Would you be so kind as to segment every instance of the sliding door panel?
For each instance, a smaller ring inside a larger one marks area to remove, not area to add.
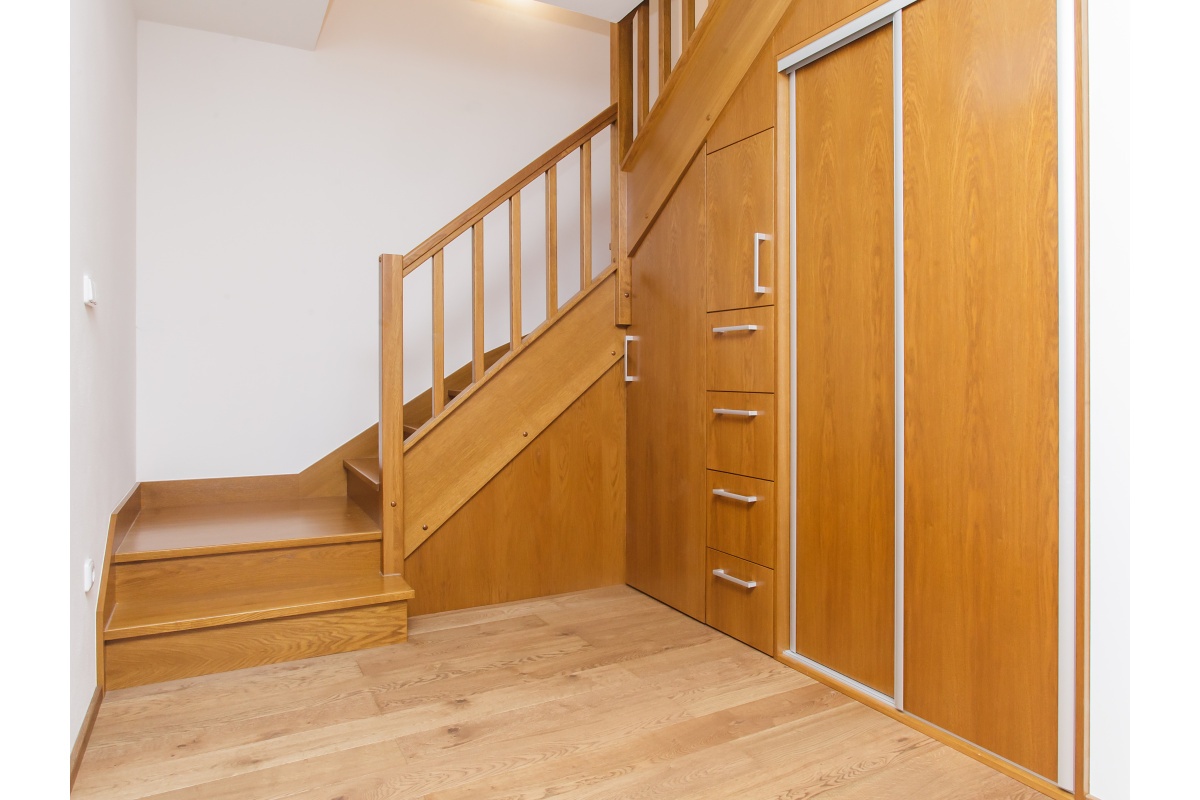
[[[894,184],[893,47],[892,28],[888,25],[818,60],[796,72],[796,434],[796,650],[800,654],[889,696],[894,680],[895,493]]]

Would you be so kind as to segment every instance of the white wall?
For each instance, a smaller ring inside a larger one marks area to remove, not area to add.
[[[1130,300],[1129,4],[1128,0],[1089,0],[1090,137],[1091,157],[1091,495],[1091,702],[1090,793],[1101,800],[1128,800],[1130,793]]]
[[[75,738],[96,685],[95,644],[95,588],[85,597],[81,587],[82,563],[86,557],[102,563],[110,513],[135,482],[135,335],[134,331],[136,67],[136,25],[130,0],[71,0],[71,473],[70,490],[71,526],[69,575],[71,640],[71,740]],[[98,288],[99,304],[90,310],[82,304],[82,275],[92,275]]]
[[[138,479],[149,480],[295,472],[378,420],[378,254],[406,252],[544,150],[609,105],[608,25],[547,6],[485,0],[335,0],[315,52],[147,22],[140,23],[138,41],[138,215],[137,219]],[[502,218],[488,220],[488,287],[508,285],[493,252],[505,253]],[[407,394],[429,385],[428,346],[408,350]],[[406,330],[428,329],[429,302],[421,297],[417,280],[408,303]],[[505,341],[506,320],[489,312],[488,346]],[[447,298],[467,276],[448,262]],[[447,371],[464,363],[457,340],[448,346]],[[607,216],[596,226],[607,264]],[[597,175],[607,175],[606,146],[598,154]],[[527,277],[529,303],[540,287],[535,277]],[[448,308],[448,326],[461,321],[461,309]],[[570,216],[564,207],[564,237],[570,242]],[[536,226],[536,204],[524,214]],[[536,249],[536,230],[525,241]],[[559,190],[569,196],[570,176]]]

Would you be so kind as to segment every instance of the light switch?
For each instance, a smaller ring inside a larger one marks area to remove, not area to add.
[[[94,283],[90,276],[84,274],[83,279],[83,300],[85,304],[90,307],[95,307],[97,304],[97,299],[96,288]]]

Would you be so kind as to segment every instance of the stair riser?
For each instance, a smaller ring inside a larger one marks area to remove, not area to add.
[[[375,541],[342,544],[320,545],[120,563],[115,565],[115,590],[117,603],[152,603],[157,596],[193,593],[198,596],[239,587],[269,588],[276,585],[281,588],[339,580],[372,571],[378,572],[381,561],[380,543]]]
[[[111,641],[105,644],[106,691],[257,666],[401,643],[407,640],[407,601],[402,601],[305,615]]]
[[[346,474],[347,494],[350,499],[359,506],[376,525],[382,526],[381,492],[375,485],[354,472],[347,470]]]

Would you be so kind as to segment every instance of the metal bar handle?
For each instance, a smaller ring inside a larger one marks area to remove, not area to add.
[[[712,332],[719,335],[725,333],[745,331],[752,332],[760,330],[761,326],[754,324],[746,324],[744,325],[722,326],[712,328]]]
[[[638,336],[626,335],[624,338],[624,361],[623,365],[624,377],[625,382],[633,382],[637,380],[637,377],[630,374],[629,363],[629,346],[631,341],[638,341]]]
[[[760,268],[760,247],[763,242],[771,241],[772,237],[768,234],[756,232],[754,235],[755,239],[753,248],[754,252],[753,259],[754,275],[754,292],[758,294],[770,293],[770,288],[761,285]]]
[[[748,582],[728,574],[722,569],[715,569],[711,572],[714,576],[748,589],[752,589],[757,586],[757,582],[752,580]]]
[[[757,417],[761,413],[757,410],[731,409],[723,408],[714,408],[713,413],[718,415],[729,416],[752,417]]]
[[[742,502],[748,504],[754,504],[760,499],[756,496],[747,496],[738,494],[722,489],[712,489],[712,495]]]

